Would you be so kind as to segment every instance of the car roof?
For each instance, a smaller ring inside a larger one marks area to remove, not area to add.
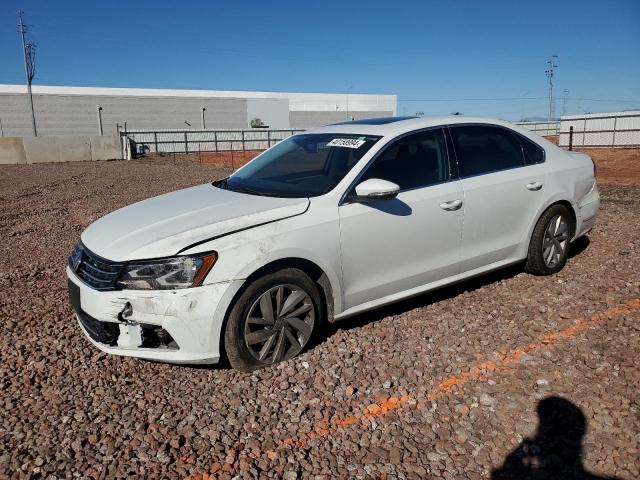
[[[482,117],[469,117],[461,115],[452,115],[448,116],[397,117],[389,117],[366,119],[338,123],[308,130],[304,133],[336,133],[370,135],[383,136],[395,136],[418,129],[448,125],[461,124],[486,124],[502,126],[515,130],[529,136],[529,132],[515,125],[505,121]]]

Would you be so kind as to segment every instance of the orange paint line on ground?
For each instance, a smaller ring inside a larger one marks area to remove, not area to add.
[[[561,330],[545,334],[540,341],[521,346],[511,350],[504,350],[496,354],[498,360],[482,362],[474,366],[467,371],[447,378],[440,382],[424,396],[429,401],[442,397],[454,390],[472,381],[481,381],[487,379],[490,374],[512,369],[517,366],[522,356],[546,348],[565,340],[572,338],[594,325],[602,321],[623,316],[640,310],[640,299],[633,299],[588,317],[582,317],[575,320],[574,324]],[[408,394],[400,396],[393,396],[382,402],[373,403],[365,407],[361,412],[334,420],[332,427],[318,426],[310,432],[303,434],[296,438],[289,438],[277,441],[278,447],[285,446],[300,448],[306,445],[309,441],[319,437],[324,437],[340,429],[366,423],[401,408],[410,401],[415,399],[415,395]],[[205,480],[210,477],[205,473],[190,477],[191,480]],[[274,459],[277,455],[276,450],[268,450],[265,454],[270,459]]]

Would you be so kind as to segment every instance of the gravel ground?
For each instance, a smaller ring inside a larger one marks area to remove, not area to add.
[[[579,476],[586,471],[628,479],[640,477],[640,419],[638,394],[640,353],[640,187],[602,187],[603,203],[597,229],[576,247],[565,269],[553,277],[532,277],[514,268],[359,316],[332,326],[310,350],[293,360],[247,376],[222,367],[192,368],[108,356],[95,349],[81,334],[68,304],[64,271],[65,257],[82,230],[99,216],[139,199],[222,176],[227,171],[187,161],[153,160],[9,166],[0,168],[0,377],[2,392],[0,418],[0,477],[31,478],[311,478],[529,478],[524,466],[539,466],[535,478],[561,478],[569,470]]]

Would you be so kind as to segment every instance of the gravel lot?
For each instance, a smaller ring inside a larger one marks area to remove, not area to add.
[[[157,160],[6,166],[0,168],[0,378],[2,390],[0,424],[0,477],[31,478],[292,478],[529,478],[521,469],[526,462],[543,466],[537,478],[562,478],[565,470],[632,479],[640,477],[640,268],[640,187],[602,186],[603,204],[597,229],[576,248],[565,269],[554,277],[531,277],[514,268],[353,318],[331,327],[311,349],[292,361],[247,376],[222,367],[194,368],[112,357],[100,353],[83,337],[68,305],[64,271],[65,257],[83,229],[99,216],[133,201],[222,176],[228,171],[190,161]]]

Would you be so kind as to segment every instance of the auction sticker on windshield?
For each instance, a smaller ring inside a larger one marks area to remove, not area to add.
[[[365,140],[357,139],[340,138],[336,138],[327,143],[327,146],[332,147],[343,147],[357,149],[367,142]]]

